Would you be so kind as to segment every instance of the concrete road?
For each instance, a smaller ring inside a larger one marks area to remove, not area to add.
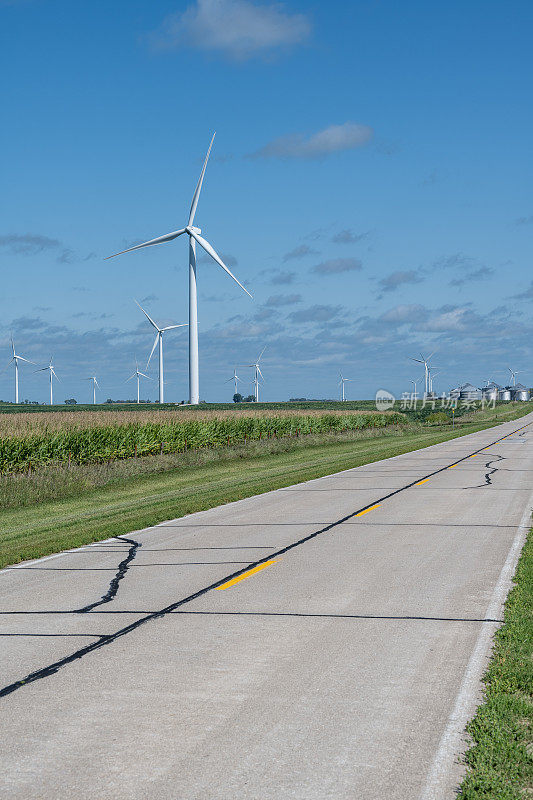
[[[0,573],[1,673],[0,707],[2,739],[0,797],[11,800],[116,799],[215,800],[306,800],[452,798],[463,771],[456,761],[464,746],[463,728],[479,699],[480,679],[530,517],[533,467],[533,416],[418,451],[175,520],[141,532],[8,569]]]

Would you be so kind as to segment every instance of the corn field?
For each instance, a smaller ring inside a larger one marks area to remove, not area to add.
[[[235,415],[227,414],[185,415],[162,411],[156,413],[149,423],[144,415],[139,419],[125,421],[123,417],[110,423],[108,413],[98,425],[93,414],[89,425],[83,425],[82,414],[71,415],[76,419],[51,424],[37,420],[37,415],[30,414],[31,421],[18,420],[0,426],[0,474],[32,470],[42,465],[57,464],[86,464],[205,448],[218,448],[252,440],[383,427],[407,422],[404,415],[396,412],[307,413],[303,414],[293,413],[269,414],[265,412]]]

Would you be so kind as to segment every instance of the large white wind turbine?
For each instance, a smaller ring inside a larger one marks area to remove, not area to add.
[[[135,377],[137,378],[137,404],[141,403],[140,402],[140,377],[143,377],[152,380],[152,378],[144,373],[140,372],[138,368],[138,363],[136,358],[135,360],[136,366],[136,370],[130,377],[126,379],[126,383],[130,380]]]
[[[254,377],[253,381],[254,389],[255,402],[258,403],[259,401],[259,384],[260,386],[259,377],[261,377],[264,381],[264,377],[261,371],[259,364],[265,350],[266,345],[261,352],[256,362],[249,364],[242,364],[238,366],[247,367],[254,367]]]
[[[15,348],[13,338],[11,338],[12,350],[13,354],[12,358],[9,363],[5,369],[7,369],[10,364],[14,362],[15,366],[15,403],[18,404],[19,402],[19,361],[35,365],[35,362],[31,361],[28,359],[17,354]]]
[[[195,405],[199,403],[198,331],[197,310],[196,246],[197,242],[229,276],[251,297],[251,295],[226,266],[214,249],[201,235],[201,230],[193,224],[207,164],[215,134],[213,134],[193,197],[188,220],[187,227],[172,232],[119,252],[108,258],[142,248],[170,241],[184,234],[189,235],[189,403]],[[162,386],[160,383],[160,395]]]
[[[147,318],[156,331],[156,335],[153,346],[147,361],[147,367],[148,367],[152,356],[157,345],[159,345],[159,404],[164,403],[164,383],[163,360],[163,335],[166,331],[177,328],[186,326],[186,323],[170,325],[162,328],[159,327],[135,299],[136,303]]]
[[[429,359],[434,355],[434,351],[426,359],[421,353],[421,359],[411,358],[409,359],[419,363],[424,364],[425,376],[425,395],[429,394],[431,391],[431,385],[430,370]]]
[[[338,385],[339,386],[341,387],[341,402],[345,402],[345,382],[351,382],[354,380],[352,379],[342,377],[342,373],[339,373],[340,377],[340,381]]]
[[[516,375],[519,374],[520,371],[515,371],[510,368],[508,368],[509,372],[511,373],[512,381],[512,385],[515,386],[516,386]]]
[[[238,376],[236,372],[236,368],[234,368],[234,372],[232,377],[225,381],[225,383],[233,381],[234,383],[234,394],[237,394],[238,388],[238,382],[242,382],[242,379]]]
[[[95,376],[92,376],[85,379],[93,382],[93,404],[96,404],[96,387],[100,388],[96,378]]]
[[[53,377],[55,377],[58,381],[59,379],[55,372],[53,365],[53,357],[51,357],[48,365],[45,367],[35,371],[35,372],[42,371],[49,371],[50,395],[50,405],[53,405]]]

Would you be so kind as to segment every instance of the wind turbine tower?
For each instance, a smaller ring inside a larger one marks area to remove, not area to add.
[[[137,359],[135,359],[136,366],[136,370],[130,377],[126,379],[126,383],[130,380],[135,377],[137,378],[137,404],[140,404],[140,377],[143,377],[152,380],[151,377],[139,371]]]
[[[338,385],[341,387],[341,402],[345,402],[345,382],[351,382],[354,380],[352,379],[344,378],[340,372],[340,381]]]
[[[421,359],[411,358],[409,359],[419,363],[424,364],[425,391],[425,394],[428,395],[431,391],[430,363],[429,365],[430,358],[434,355],[434,351],[426,359],[421,353]]]
[[[235,281],[246,294],[252,296],[231,272],[221,259],[209,242],[201,236],[201,229],[194,226],[194,220],[207,165],[215,134],[213,134],[193,197],[186,227],[172,232],[119,252],[107,258],[111,258],[121,254],[142,248],[170,241],[184,234],[188,234],[189,240],[189,403],[196,406],[199,402],[199,370],[198,347],[197,294],[196,254],[196,245],[199,244],[224,271]],[[160,384],[160,397],[162,389],[162,384]]]
[[[16,352],[14,342],[12,337],[11,339],[12,349],[13,355],[11,360],[8,365],[14,362],[15,366],[15,403],[18,404],[19,402],[19,361],[35,365],[35,362],[31,361],[26,358],[19,355]]]
[[[96,378],[94,375],[90,377],[85,380],[89,380],[93,382],[93,404],[96,404],[96,387],[100,388]]]
[[[163,358],[163,335],[166,331],[177,328],[186,326],[186,323],[170,325],[162,328],[158,326],[137,301],[135,301],[156,331],[156,335],[153,346],[147,361],[147,367],[148,367],[152,356],[157,345],[159,345],[159,379],[159,404],[164,403],[164,381]]]
[[[234,372],[232,377],[227,380],[226,383],[229,382],[233,381],[234,383],[234,394],[237,394],[238,390],[238,382],[241,382],[241,378],[237,375],[236,370],[236,368],[234,368]]]
[[[58,381],[59,379],[55,372],[53,365],[53,357],[51,357],[48,366],[35,371],[35,372],[42,371],[49,371],[50,396],[50,405],[53,406],[53,377],[55,377]]]
[[[513,387],[516,386],[516,375],[519,374],[520,371],[514,371],[510,368],[508,368],[512,378],[512,383]]]
[[[260,386],[259,377],[261,377],[264,381],[264,377],[261,371],[260,366],[260,361],[266,348],[266,345],[261,352],[256,362],[249,364],[243,364],[238,366],[249,367],[254,368],[254,377],[253,381],[254,389],[255,402],[258,403],[259,401],[259,384]]]

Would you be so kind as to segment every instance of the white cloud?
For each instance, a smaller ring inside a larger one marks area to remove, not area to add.
[[[256,158],[299,158],[310,159],[323,157],[330,154],[360,147],[366,144],[373,136],[373,129],[367,125],[351,122],[347,122],[340,125],[332,125],[307,137],[302,134],[294,134],[280,137],[268,143],[249,157]]]
[[[207,51],[214,51],[235,60],[244,60],[271,53],[276,49],[289,47],[305,41],[311,33],[311,23],[304,14],[289,14],[281,3],[259,4],[243,0],[199,0],[184,11],[167,16],[159,29],[151,36],[153,45],[158,49],[173,49],[183,47],[191,47]]]

